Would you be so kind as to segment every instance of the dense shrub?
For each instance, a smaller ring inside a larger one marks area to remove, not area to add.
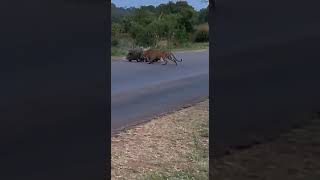
[[[207,20],[208,11],[207,7],[201,11],[197,11],[185,1],[171,2],[164,4],[162,4],[156,7],[152,6],[143,6],[139,8],[128,9],[113,7],[113,11],[112,32],[112,41],[111,39],[112,46],[123,49],[131,48],[136,46],[149,47],[153,47],[158,45],[160,41],[165,40],[169,41],[170,48],[173,46],[179,47],[187,43],[209,41],[208,29],[204,28],[200,29],[195,26],[202,23]],[[130,41],[126,41],[125,39],[130,39]]]
[[[111,41],[111,45],[114,46],[118,46],[119,45],[119,41],[116,39],[112,39]]]
[[[199,26],[195,33],[194,34],[194,39],[193,37],[194,42],[208,42],[209,40],[209,28],[207,24]]]

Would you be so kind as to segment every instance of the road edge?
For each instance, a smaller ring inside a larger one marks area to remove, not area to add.
[[[142,125],[158,118],[163,117],[167,115],[172,114],[178,111],[194,106],[199,103],[203,102],[207,100],[209,101],[209,97],[207,95],[206,97],[202,97],[195,99],[190,102],[189,103],[178,106],[169,111],[164,112],[154,116],[145,118],[135,122],[131,124],[129,124],[123,127],[111,131],[111,138],[116,137],[122,132],[132,129],[136,128],[137,126]]]

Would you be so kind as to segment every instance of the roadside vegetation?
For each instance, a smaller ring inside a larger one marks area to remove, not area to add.
[[[112,179],[115,180],[201,180],[208,180],[209,152],[208,144],[209,136],[208,122],[209,118],[209,105],[208,100],[190,107],[168,114],[136,127],[123,132],[112,138]]]
[[[121,56],[126,54],[128,49],[138,46],[147,48],[148,47],[160,49],[181,50],[207,49],[209,45],[208,7],[200,10],[201,11],[197,11],[185,1],[179,1],[175,3],[171,2],[157,6],[143,6],[139,8],[126,8],[116,7],[113,3],[111,10],[112,25],[111,48],[111,52],[112,56]]]

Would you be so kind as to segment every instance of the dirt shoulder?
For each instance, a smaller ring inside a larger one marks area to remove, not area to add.
[[[121,133],[112,139],[112,180],[138,179],[140,180],[147,179],[168,180],[179,179],[191,179],[208,180],[208,100],[198,104],[155,119],[147,123]],[[213,168],[213,178],[216,180],[260,180],[316,180],[320,179],[320,117],[309,120],[309,124],[301,128],[294,129],[289,132],[282,135],[274,141],[254,146],[248,149],[234,152],[230,155],[221,158],[214,161]]]
[[[168,179],[208,179],[208,135],[209,105],[208,100],[192,106],[154,119],[147,123],[125,131],[112,138],[112,180],[123,180],[128,179],[132,180],[155,179],[161,180]]]
[[[320,122],[319,118],[311,119],[309,124],[302,128],[295,129],[281,136],[272,142],[261,144],[245,150],[235,152],[231,155],[222,158],[215,161],[213,165],[213,176],[215,180],[231,180],[235,179],[240,180],[287,180],[316,180],[320,179]]]
[[[111,56],[111,60],[114,61],[122,60],[126,60],[126,57],[124,56]]]

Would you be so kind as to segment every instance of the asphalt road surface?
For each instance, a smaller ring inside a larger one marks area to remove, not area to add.
[[[173,62],[170,62],[166,65],[161,65],[161,63],[149,64],[145,63],[129,62],[125,60],[118,60],[112,61],[111,103],[112,113],[111,127],[113,132],[141,122],[176,109],[190,103],[194,103],[208,97],[209,93],[209,51],[200,51],[196,52],[191,52],[175,53],[176,58],[184,60],[176,66]]]

